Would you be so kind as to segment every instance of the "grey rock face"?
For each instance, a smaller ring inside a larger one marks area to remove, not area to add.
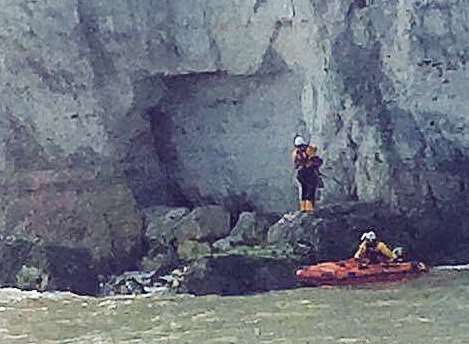
[[[295,206],[295,193],[288,155],[295,132],[304,134],[317,144],[326,163],[324,167],[326,186],[322,196],[324,203],[351,200],[373,202],[382,200],[393,209],[405,213],[426,207],[435,200],[438,216],[447,217],[445,203],[467,204],[466,187],[468,175],[461,167],[467,159],[467,116],[459,115],[465,112],[463,85],[467,78],[464,57],[466,34],[461,19],[467,11],[459,0],[442,6],[437,0],[423,4],[417,1],[393,2],[307,1],[291,1],[266,2],[257,7],[246,26],[248,31],[261,24],[263,28],[255,36],[237,35],[243,46],[237,53],[251,55],[245,60],[252,64],[248,69],[238,60],[222,58],[220,68],[228,72],[170,76],[163,79],[167,91],[153,114],[155,137],[164,132],[165,140],[156,142],[160,155],[173,172],[169,180],[182,191],[191,202],[197,203],[212,200],[229,203],[235,200],[261,212],[283,212]],[[212,9],[208,25],[222,22],[226,15]],[[239,31],[233,28],[222,33],[212,29],[214,41],[221,35],[236,35]],[[240,2],[239,11],[249,11],[247,2]],[[219,44],[221,55],[233,50]],[[230,1],[220,3],[219,8],[232,6]],[[447,21],[449,13],[454,20]]]
[[[157,146],[162,156],[166,156],[171,172],[170,180],[182,190],[188,200],[193,203],[216,203],[230,205],[236,202],[265,213],[277,213],[287,209],[295,200],[295,191],[290,164],[290,153],[292,138],[301,120],[299,116],[301,111],[297,99],[301,96],[302,84],[300,75],[288,74],[245,77],[229,77],[218,75],[173,78],[167,81],[169,95],[161,104],[161,108],[154,115],[155,136],[160,132],[167,136],[163,142],[157,141]],[[288,96],[293,91],[297,93]]]
[[[114,184],[105,179],[100,181],[99,172],[85,169],[75,169],[58,170],[18,171],[4,182],[2,192],[2,215],[5,224],[1,229],[2,233],[24,236],[32,240],[38,238],[50,245],[87,251],[96,270],[102,273],[107,273],[119,266],[123,268],[131,267],[139,256],[141,248],[143,220],[136,208],[135,201],[126,185],[118,183]]]

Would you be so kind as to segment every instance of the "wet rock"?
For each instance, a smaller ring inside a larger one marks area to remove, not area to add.
[[[27,264],[31,261],[32,251],[35,246],[33,242],[24,238],[18,238],[9,236],[8,238],[4,237],[0,240],[0,285],[5,286],[16,286],[16,275],[21,269],[23,265]]]
[[[121,275],[113,277],[106,283],[100,282],[100,288],[99,293],[101,296],[122,295],[136,295],[141,294],[146,292],[145,288],[149,288],[153,286],[153,277],[156,272],[146,272],[134,271],[132,272],[126,272]]]
[[[147,293],[161,295],[176,292],[179,288],[184,277],[187,271],[187,267],[180,269],[176,269],[166,275],[159,275],[157,271],[144,272],[140,271],[125,272],[118,276],[113,276],[109,279],[107,281],[101,276],[98,295],[102,296],[125,295],[135,295]]]
[[[175,229],[176,238],[180,242],[187,240],[195,240],[201,242],[213,242],[228,235],[230,232],[230,215],[222,206],[210,205],[212,206],[207,206],[195,208],[191,213],[183,218],[177,225]]]
[[[181,284],[185,277],[188,271],[188,266],[181,267],[183,268],[173,270],[170,274],[162,276],[157,277],[157,285],[162,285],[167,288],[170,291],[176,292],[180,291]]]
[[[177,253],[179,258],[184,261],[193,261],[205,256],[211,255],[211,249],[209,243],[203,243],[192,240],[185,240],[178,245]]]
[[[95,294],[97,289],[97,277],[90,250],[73,248],[47,244],[39,240],[33,240],[23,237],[9,236],[8,240],[0,240],[0,258],[2,262],[0,266],[0,285],[30,289],[40,288],[42,290],[54,290],[71,291],[80,294]]]
[[[37,290],[42,291],[46,290],[48,281],[48,275],[41,269],[37,268],[33,266],[29,266],[23,265],[21,269],[16,276],[16,285],[20,288],[24,290]]]
[[[215,294],[224,295],[241,295],[272,290],[292,288],[297,285],[295,274],[299,262],[285,258],[272,258],[236,255],[227,255],[200,259],[190,266],[188,271],[183,280],[180,290],[186,292],[197,295]]]
[[[95,268],[91,252],[85,248],[71,248],[53,245],[45,245],[40,255],[44,257],[47,263],[46,270],[49,275],[49,279],[48,286],[49,290],[60,290],[71,291],[80,294],[94,295],[97,290],[97,272]]]

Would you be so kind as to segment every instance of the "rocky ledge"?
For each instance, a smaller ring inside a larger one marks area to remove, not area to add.
[[[298,287],[294,272],[299,266],[327,260],[338,260],[347,258],[353,255],[362,232],[371,227],[375,228],[381,239],[394,247],[403,246],[409,259],[423,260],[430,263],[459,262],[465,250],[459,252],[446,250],[444,245],[439,244],[439,250],[435,250],[435,244],[439,239],[439,231],[431,227],[422,228],[415,219],[405,214],[392,213],[381,204],[352,202],[321,207],[313,214],[294,212],[286,214],[272,224],[267,218],[254,213],[242,213],[230,231],[227,221],[227,213],[220,207],[213,206],[196,208],[192,212],[184,208],[157,208],[147,211],[148,223],[146,234],[149,246],[148,253],[140,263],[141,271],[112,278],[108,283],[107,291],[112,293],[155,292],[185,292],[197,295],[213,294],[226,295],[235,295]],[[209,224],[203,221],[208,218],[212,219]],[[220,230],[221,225],[226,226],[224,230]],[[138,282],[146,277],[146,282]]]
[[[214,205],[194,208],[160,206],[144,209],[145,227],[141,253],[133,263],[134,269],[121,275],[105,273],[99,270],[88,250],[48,244],[39,239],[15,236],[0,237],[1,276],[0,284],[28,289],[53,290],[68,290],[85,294],[113,295],[117,294],[183,292],[201,295],[212,293],[224,295],[242,294],[288,288],[297,286],[294,273],[299,266],[327,260],[336,260],[348,258],[353,254],[362,233],[370,227],[374,227],[380,238],[391,246],[403,246],[411,258],[433,263],[461,263],[466,257],[466,251],[463,245],[457,251],[453,242],[442,243],[439,228],[429,225],[422,228],[420,219],[408,214],[393,213],[381,203],[370,203],[350,202],[320,207],[313,215],[297,212],[287,213],[277,220],[252,212],[242,212],[232,226],[231,215],[223,207]]]

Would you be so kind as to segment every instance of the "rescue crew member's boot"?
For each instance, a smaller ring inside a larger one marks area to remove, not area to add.
[[[305,201],[301,200],[299,206],[300,213],[301,212],[305,212],[306,210],[306,206]]]
[[[304,204],[305,212],[310,213],[311,213],[315,210],[314,209],[313,205],[311,201],[307,200],[306,202],[305,200],[305,206]]]

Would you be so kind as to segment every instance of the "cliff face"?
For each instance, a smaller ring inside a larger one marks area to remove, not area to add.
[[[296,207],[296,193],[289,158],[294,134],[304,134],[317,144],[326,163],[323,171],[327,176],[323,203],[356,200],[382,204],[413,219],[422,230],[413,234],[417,240],[431,231],[449,246],[469,240],[464,230],[469,214],[467,209],[469,122],[466,91],[469,81],[466,63],[469,52],[469,10],[464,0],[387,1],[373,0],[154,0],[126,1],[56,0],[46,1],[2,0],[0,18],[0,134],[1,230],[5,233],[19,233],[69,247],[87,247],[101,270],[130,266],[141,244],[142,221],[137,208],[160,204],[189,205],[220,203],[236,211],[249,210],[278,214]]]

